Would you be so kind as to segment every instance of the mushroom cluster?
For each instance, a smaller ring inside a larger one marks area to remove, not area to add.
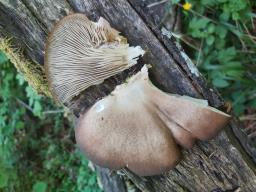
[[[163,92],[151,83],[148,76],[148,69],[145,64],[140,71],[131,77],[124,83],[118,86],[107,96],[99,100],[85,112],[80,115],[75,132],[77,142],[81,149],[91,161],[101,166],[116,170],[125,167],[137,174],[142,176],[157,175],[169,170],[175,166],[181,159],[181,152],[179,146],[186,148],[191,148],[197,139],[204,140],[213,138],[229,121],[230,115],[209,106],[207,101]],[[45,59],[46,70],[50,89],[59,101],[63,103],[68,102],[90,86],[96,85],[111,77],[136,64],[138,58],[145,53],[140,46],[130,48],[124,37],[120,36],[118,31],[110,27],[109,23],[102,18],[96,23],[89,20],[84,14],[73,14],[62,19],[55,27],[48,40]]]

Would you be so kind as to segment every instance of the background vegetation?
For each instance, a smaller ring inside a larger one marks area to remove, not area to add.
[[[226,100],[232,103],[233,110],[237,116],[248,112],[253,113],[256,120],[255,111],[251,112],[251,109],[256,109],[256,16],[255,12],[256,1],[252,0],[192,0],[186,1],[172,0],[172,3],[182,8],[182,31],[181,40],[187,52],[200,70],[213,85],[218,88]]]
[[[7,192],[43,192],[47,191],[60,192],[96,192],[101,191],[98,185],[96,175],[88,166],[88,162],[75,146],[74,138],[73,127],[68,118],[68,114],[62,108],[55,105],[48,99],[37,95],[31,87],[26,83],[21,75],[17,73],[15,68],[5,55],[0,50],[0,69],[1,73],[0,86],[0,158],[0,191]]]
[[[0,191],[7,192],[19,192],[30,191],[34,192],[57,191],[67,192],[72,191],[78,192],[80,191],[87,192],[100,191],[95,173],[88,166],[88,161],[79,153],[74,144],[74,136],[72,124],[69,120],[67,112],[62,108],[53,104],[49,99],[39,96],[27,84],[21,75],[17,73],[15,69],[6,56],[0,52],[0,119]],[[181,41],[195,63],[210,82],[219,89],[226,100],[231,102],[235,113],[240,116],[249,116],[256,119],[255,113],[256,103],[256,53],[256,39],[255,4],[254,0],[193,0],[187,1],[171,0],[173,4],[181,7],[183,19]]]

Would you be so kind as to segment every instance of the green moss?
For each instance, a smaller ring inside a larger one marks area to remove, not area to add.
[[[4,39],[0,38],[0,50],[2,50],[6,56],[10,59],[11,63],[13,63],[20,74],[21,73],[24,77],[24,78],[29,84],[38,94],[46,96],[52,98],[52,96],[49,90],[46,78],[45,72],[43,67],[37,63],[32,62],[27,60],[23,55],[19,49],[14,48],[11,44],[11,39]]]

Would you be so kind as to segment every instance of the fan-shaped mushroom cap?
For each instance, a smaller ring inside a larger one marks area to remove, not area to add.
[[[149,81],[147,69],[145,65],[141,71],[129,79],[127,83],[118,86],[110,95],[94,104],[88,111],[79,118],[79,122],[75,131],[77,141],[82,150],[86,153],[89,159],[101,166],[116,169],[127,167],[134,172],[143,176],[160,174],[170,169],[176,165],[180,159],[180,152],[176,142],[187,148],[191,147],[196,139],[208,139],[214,137],[222,127],[226,125],[230,116],[218,110],[208,106],[207,101],[183,96],[168,94],[158,89]]]
[[[109,23],[101,17],[97,23],[92,22],[84,14],[72,14],[61,20],[55,27],[53,31],[50,35],[46,46],[45,63],[50,89],[57,99],[63,103],[70,101],[74,97],[90,86],[102,83],[106,79],[119,73],[124,70],[129,68],[136,63],[139,56],[144,54],[144,52],[139,46],[135,47],[129,47],[124,37],[120,36],[118,31],[110,27]]]

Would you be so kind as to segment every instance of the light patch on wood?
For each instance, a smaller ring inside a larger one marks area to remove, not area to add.
[[[180,51],[181,53],[181,55],[184,59],[185,60],[188,67],[191,73],[198,77],[199,77],[200,74],[197,68],[192,61],[183,50],[179,44],[177,42],[176,45]],[[170,31],[169,31],[163,27],[161,30],[162,34],[163,35],[170,39],[172,36],[179,39],[180,37],[180,35],[173,33]]]
[[[200,74],[197,68],[191,60],[187,55],[185,52],[181,51],[181,55],[184,59],[185,60],[188,67],[191,73],[198,77],[199,77]]]

